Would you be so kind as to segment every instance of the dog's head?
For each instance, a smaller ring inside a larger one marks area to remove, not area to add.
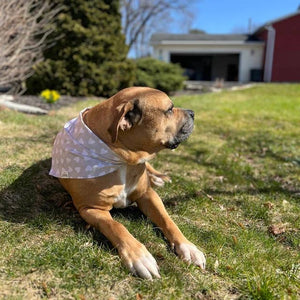
[[[113,109],[111,116],[111,123],[108,129],[112,143],[120,143],[128,149],[132,151],[144,151],[150,153],[155,153],[165,148],[173,149],[177,148],[182,141],[186,140],[193,130],[194,120],[194,112],[190,110],[175,108],[169,97],[164,93],[156,89],[139,87],[133,87],[122,90],[107,101],[111,101]]]

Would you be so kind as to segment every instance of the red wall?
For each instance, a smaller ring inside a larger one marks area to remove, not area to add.
[[[276,31],[274,53],[273,60],[272,77],[272,81],[279,82],[300,82],[300,14],[291,17],[284,20],[279,21],[272,24]],[[259,37],[266,41],[267,45],[267,31],[265,30],[259,34]]]

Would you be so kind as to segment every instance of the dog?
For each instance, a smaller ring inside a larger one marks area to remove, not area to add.
[[[188,241],[169,216],[158,194],[154,191],[153,186],[160,185],[169,180],[167,176],[155,170],[148,162],[160,151],[164,149],[174,149],[191,134],[194,124],[194,111],[175,108],[171,100],[165,93],[155,89],[144,87],[131,87],[122,90],[110,98],[91,108],[84,109],[79,116],[66,124],[56,137],[52,153],[52,162],[50,175],[57,177],[64,188],[71,195],[74,205],[84,220],[107,237],[118,252],[123,262],[133,274],[147,279],[160,278],[158,265],[146,247],[133,237],[124,226],[113,219],[109,211],[114,207],[119,208],[127,206],[135,202],[141,211],[155,224],[159,227],[178,256],[189,263],[193,263],[201,268],[205,269],[206,260],[204,254],[192,243]]]

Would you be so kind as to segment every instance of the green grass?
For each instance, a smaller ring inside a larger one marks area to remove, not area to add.
[[[187,237],[204,251],[207,257],[207,272],[178,260],[170,250],[163,237],[135,207],[114,211],[112,216],[127,227],[134,236],[144,243],[158,261],[162,278],[149,281],[132,276],[121,263],[115,250],[101,234],[87,227],[70,203],[70,199],[55,180],[48,177],[47,173],[50,165],[51,147],[55,135],[65,122],[74,116],[84,107],[96,104],[92,101],[79,103],[46,116],[32,116],[6,110],[0,112],[0,299],[137,299],[264,299],[299,299],[300,295],[300,236],[299,232],[300,224],[300,85],[270,85],[257,85],[249,90],[179,97],[174,99],[176,105],[194,110],[196,114],[195,129],[190,139],[173,152],[162,151],[153,162],[154,166],[172,177],[172,182],[158,191],[172,217]],[[284,228],[280,234],[272,234],[271,226]]]

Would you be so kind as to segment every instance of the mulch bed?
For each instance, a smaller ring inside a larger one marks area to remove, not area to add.
[[[84,101],[94,99],[99,100],[99,101],[104,99],[105,98],[95,97],[81,97],[61,96],[61,97],[56,103],[50,104],[43,101],[41,97],[37,96],[21,95],[23,96],[15,96],[15,97],[13,102],[21,104],[24,104],[41,108],[41,109],[50,110],[56,110],[61,108],[62,107],[70,105],[79,101]]]

